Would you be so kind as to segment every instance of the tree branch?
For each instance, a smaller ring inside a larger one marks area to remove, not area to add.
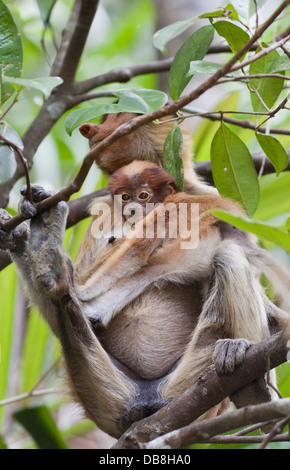
[[[98,4],[98,0],[76,0],[74,6],[72,14],[67,26],[65,35],[56,58],[52,71],[53,75],[57,74],[64,80],[63,84],[55,88],[24,135],[22,139],[24,146],[23,152],[27,160],[28,168],[31,168],[33,163],[33,157],[38,147],[55,124],[64,113],[71,107],[70,98],[73,87],[72,81],[75,76],[75,72],[78,66],[81,53],[86,41],[87,36]],[[8,181],[0,186],[0,207],[6,207],[9,199],[9,194],[16,181],[17,181],[24,175],[22,163],[18,163],[16,171],[13,177]],[[74,46],[69,45],[67,42],[70,38]]]
[[[187,112],[193,114],[192,118],[193,117],[199,117],[211,120],[212,121],[220,121],[222,120],[230,124],[255,131],[258,129],[250,120],[243,120],[232,118],[225,116],[226,112],[217,111],[209,112],[198,112],[189,106],[187,106],[182,109],[182,111]],[[290,135],[290,130],[288,129],[271,128],[269,129],[270,134]],[[265,133],[269,130],[266,127],[259,127],[259,132]],[[251,114],[255,115],[257,113],[250,113],[242,112],[239,114]],[[267,112],[258,114],[268,116]],[[234,112],[238,114],[240,112]],[[222,113],[223,117],[220,117]]]
[[[211,408],[216,405],[235,392],[256,379],[263,376],[268,371],[269,367],[274,368],[286,361],[286,357],[289,350],[287,343],[290,336],[290,332],[286,331],[284,334],[279,333],[260,343],[251,346],[247,352],[246,357],[242,365],[236,369],[231,376],[218,376],[213,367],[208,368],[199,378],[195,385],[153,415],[132,425],[129,429],[119,440],[113,447],[119,449],[128,448],[138,448],[143,444],[148,442],[152,439],[190,424],[200,416]],[[258,421],[264,421],[269,418],[266,418]]]
[[[77,69],[87,38],[94,17],[98,6],[99,0],[76,0],[74,4],[71,16],[64,30],[62,41],[52,67],[51,75],[56,76],[60,76],[65,82],[70,83],[74,82]]]
[[[140,445],[141,449],[158,449],[167,448],[177,449],[195,443],[208,442],[212,436],[217,436],[222,433],[260,421],[272,420],[290,415],[290,398],[285,398],[277,401],[264,403],[262,404],[249,406],[209,419],[182,428],[155,439],[149,443]],[[287,440],[290,440],[289,435]],[[260,441],[263,442],[265,438]]]

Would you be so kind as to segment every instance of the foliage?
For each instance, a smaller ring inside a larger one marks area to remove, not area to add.
[[[13,215],[17,212],[19,188],[24,183],[22,166],[15,157],[14,146],[22,150],[27,157],[31,179],[51,188],[59,189],[70,182],[88,148],[75,130],[83,122],[95,120],[104,113],[126,111],[146,114],[158,111],[168,101],[182,99],[190,88],[203,81],[203,109],[180,110],[176,125],[168,137],[164,146],[166,167],[177,179],[180,189],[183,185],[182,138],[178,124],[185,119],[200,123],[194,127],[193,142],[197,161],[211,160],[214,183],[221,193],[242,203],[250,219],[230,218],[231,223],[256,234],[264,246],[275,251],[285,264],[290,263],[286,253],[289,249],[290,179],[287,150],[290,144],[287,85],[289,78],[289,37],[280,36],[288,26],[286,9],[257,39],[254,50],[244,52],[224,75],[222,69],[244,46],[282,3],[278,1],[252,1],[234,2],[212,11],[171,24],[154,34],[155,8],[152,0],[121,1],[117,7],[109,2],[100,5],[76,75],[78,82],[83,88],[80,99],[71,83],[71,102],[54,102],[53,98],[65,83],[62,76],[50,76],[57,47],[61,42],[61,34],[74,3],[70,0],[25,0],[20,3],[0,0],[0,183],[2,196],[8,188],[10,193],[9,210]],[[47,386],[46,371],[52,369],[53,386],[58,368],[52,367],[59,355],[59,346],[34,310],[27,317],[13,266],[8,266],[0,275],[0,283],[2,291],[0,341],[1,348],[0,401],[13,390],[14,394],[32,391],[43,380]],[[124,79],[120,75],[89,88],[83,86],[98,70],[103,74],[154,59],[154,49],[149,45],[150,33],[155,47],[165,55],[168,42],[178,37],[190,28],[195,30],[180,47],[171,64],[169,78],[169,95],[158,89],[157,77],[158,65]],[[18,416],[28,416],[28,423],[37,423],[37,427],[52,431],[55,446],[66,447],[46,409],[33,407],[44,402],[44,398],[29,396],[19,406]],[[86,220],[66,232],[65,240],[66,247],[73,257],[88,222]],[[251,154],[262,150],[271,161],[277,173],[257,175]],[[49,107],[43,126],[51,119],[43,133],[34,132],[34,138],[28,142],[28,131],[47,102]],[[92,169],[80,193],[87,193],[106,185],[97,169]],[[285,364],[279,371],[282,394],[287,397],[290,391],[289,365]],[[215,55],[213,62],[206,59],[215,38],[218,44],[227,45],[229,52]],[[63,404],[58,394],[44,395],[52,410],[62,409]],[[212,107],[207,82],[216,78],[214,90],[220,101],[215,100]],[[9,406],[0,406],[0,418],[3,424],[8,421],[10,414]],[[26,446],[18,427],[14,431],[16,445]],[[5,448],[6,435],[0,441],[0,448]],[[18,369],[17,379],[12,372],[16,365]],[[45,441],[36,440],[40,446],[46,446]],[[97,31],[98,41],[92,34]]]

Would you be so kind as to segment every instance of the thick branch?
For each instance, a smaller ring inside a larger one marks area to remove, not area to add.
[[[149,63],[135,65],[128,67],[120,67],[101,75],[96,76],[78,83],[76,84],[75,89],[76,94],[80,95],[92,90],[103,85],[115,82],[126,82],[139,75],[154,73],[168,72],[174,59],[172,56],[171,58],[149,62]],[[227,46],[221,45],[217,46],[211,46],[208,51],[208,54],[232,53],[231,49]],[[258,46],[255,44],[248,50],[255,51]],[[78,100],[77,95],[75,99]]]
[[[168,448],[177,449],[195,443],[208,442],[210,438],[231,430],[251,424],[285,417],[290,415],[290,398],[285,398],[275,402],[271,402],[250,406],[210,419],[205,420],[199,423],[195,423],[167,434],[152,441],[147,444],[141,445],[141,448],[152,449]]]
[[[90,28],[98,6],[99,0],[76,0],[74,4],[73,11],[64,31],[62,41],[57,54],[50,75],[59,76],[64,79],[65,82],[73,83],[81,56],[85,45]]]
[[[85,44],[87,36],[97,8],[98,0],[76,0],[74,6],[73,12],[67,26],[65,36],[63,40],[51,73],[59,76],[64,79],[64,83],[60,86],[54,89],[48,100],[44,104],[36,117],[26,132],[22,139],[24,144],[24,148],[23,152],[27,160],[28,167],[32,168],[33,157],[40,144],[61,116],[72,106],[70,102],[70,97],[72,90],[75,73],[79,63],[81,53]],[[22,164],[18,163],[14,176],[9,181],[4,184],[0,185],[0,207],[6,207],[8,203],[10,191],[14,184],[22,177],[24,173]],[[70,40],[70,45],[66,42]]]
[[[280,333],[275,335],[263,342],[251,346],[246,355],[245,361],[241,366],[237,368],[231,376],[218,376],[213,367],[209,368],[205,373],[201,375],[196,384],[169,404],[151,416],[133,425],[119,440],[113,448],[138,448],[140,443],[145,443],[156,437],[175,430],[189,424],[211,408],[216,405],[235,392],[256,379],[263,376],[267,372],[269,367],[274,368],[286,361],[287,351],[288,353],[287,342],[289,339],[289,332],[282,334]]]

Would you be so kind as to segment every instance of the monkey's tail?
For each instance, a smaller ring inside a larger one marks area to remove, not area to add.
[[[259,252],[259,257],[262,262],[261,270],[266,276],[272,284],[274,291],[274,301],[277,306],[290,314],[290,271],[285,267],[267,251],[260,249]]]

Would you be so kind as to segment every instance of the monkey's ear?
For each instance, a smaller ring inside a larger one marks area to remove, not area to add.
[[[166,188],[168,189],[171,194],[173,194],[177,192],[177,187],[175,183],[176,182],[167,182],[166,184]]]

